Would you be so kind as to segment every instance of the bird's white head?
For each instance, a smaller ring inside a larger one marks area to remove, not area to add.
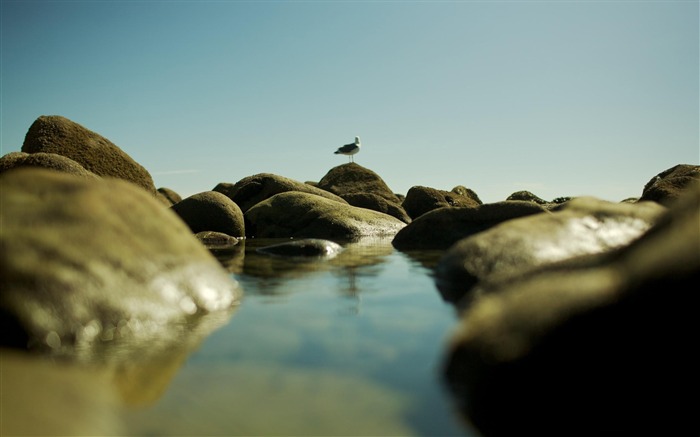
[[[360,145],[360,138],[361,137],[357,136],[355,138],[355,143],[356,145]]]

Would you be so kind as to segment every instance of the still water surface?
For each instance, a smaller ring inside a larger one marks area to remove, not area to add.
[[[255,248],[280,241],[247,240],[238,253],[221,259],[246,292],[242,303],[227,323],[213,333],[187,358],[160,398],[151,405],[130,409],[125,416],[126,434],[147,436],[178,435],[392,435],[468,436],[476,434],[461,422],[442,383],[440,374],[447,340],[456,322],[455,309],[442,300],[424,263],[434,261],[434,254],[420,254],[425,260],[421,262],[393,249],[389,239],[373,239],[344,245],[346,250],[334,258],[293,261],[256,253]]]

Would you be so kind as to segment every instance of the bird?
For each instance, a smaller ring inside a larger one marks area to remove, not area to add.
[[[360,137],[356,135],[354,143],[347,144],[342,146],[336,151],[333,153],[337,154],[341,154],[350,156],[350,162],[354,162],[353,155],[359,152],[361,146]]]

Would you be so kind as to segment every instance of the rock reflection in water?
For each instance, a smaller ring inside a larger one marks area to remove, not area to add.
[[[121,435],[123,408],[145,407],[158,401],[189,356],[211,332],[229,321],[236,307],[230,311],[207,314],[174,332],[172,337],[160,337],[127,341],[107,341],[93,346],[88,350],[76,350],[71,354],[62,353],[60,358],[0,348],[2,424],[0,435]]]

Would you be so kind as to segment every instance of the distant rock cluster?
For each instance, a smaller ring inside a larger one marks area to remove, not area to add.
[[[100,339],[159,340],[164,348],[181,338],[177,328],[206,315],[231,311],[242,292],[211,253],[236,246],[240,238],[288,238],[307,240],[261,251],[278,256],[320,256],[342,250],[336,243],[371,236],[392,236],[394,247],[409,254],[417,250],[441,251],[441,259],[434,268],[436,288],[461,316],[445,358],[444,376],[461,411],[486,435],[509,435],[514,429],[548,432],[576,424],[577,429],[643,428],[647,425],[695,425],[696,404],[691,401],[696,389],[696,290],[700,277],[700,166],[681,164],[653,176],[637,198],[615,203],[588,197],[545,200],[523,190],[503,201],[484,204],[473,190],[460,186],[448,191],[414,185],[404,196],[393,193],[378,174],[353,162],[334,167],[318,183],[304,183],[274,174],[255,174],[234,182],[221,182],[212,189],[183,199],[169,188],[156,188],[148,171],[107,139],[62,116],[40,116],[30,127],[21,150],[0,157],[0,315],[2,346],[72,353],[94,350]]]

